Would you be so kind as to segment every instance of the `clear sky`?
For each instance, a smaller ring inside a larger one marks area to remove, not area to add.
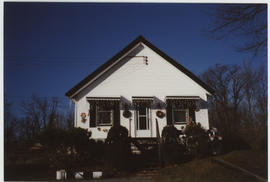
[[[258,57],[254,58],[249,54],[236,52],[234,46],[245,40],[231,36],[224,40],[214,40],[207,37],[205,33],[213,24],[212,20],[207,13],[215,4],[167,4],[162,3],[149,4],[143,3],[137,4],[123,3],[28,3],[4,3],[4,94],[16,107],[22,99],[28,99],[33,93],[43,97],[58,97],[68,104],[68,100],[64,94],[70,89],[141,34],[149,41],[185,67],[197,75],[205,71],[211,66],[218,64],[241,64],[243,60],[253,59],[252,61],[257,64],[262,63],[266,64],[266,57]]]

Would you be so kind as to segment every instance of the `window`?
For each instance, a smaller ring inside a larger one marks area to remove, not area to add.
[[[176,124],[183,124],[187,122],[189,117],[188,114],[188,109],[174,109],[172,110],[173,122]]]
[[[113,110],[98,108],[97,109],[96,121],[97,125],[101,126],[104,125],[112,125],[113,121]]]
[[[142,106],[138,109],[137,114],[137,130],[149,130],[149,123],[148,118],[147,107]]]

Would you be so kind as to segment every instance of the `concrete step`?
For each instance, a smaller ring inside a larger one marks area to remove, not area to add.
[[[136,176],[150,176],[148,177],[152,176],[156,176],[154,175],[158,174],[158,170],[154,169],[152,169],[148,170],[150,169],[142,171],[141,171],[137,173],[136,172]]]
[[[131,151],[133,154],[137,154],[137,155],[141,154],[141,151],[137,148],[139,147],[135,146],[132,142],[131,145]]]

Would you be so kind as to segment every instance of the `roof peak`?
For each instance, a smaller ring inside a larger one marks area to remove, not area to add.
[[[210,93],[214,93],[214,90],[202,81],[196,76],[191,72],[183,66],[170,57],[151,43],[147,40],[141,35],[140,34],[137,38],[130,43],[124,48],[110,59],[97,69],[80,82],[66,93],[65,95],[71,98],[73,98],[80,90],[84,88],[86,84],[87,84],[93,79],[115,62],[125,54],[129,51],[140,42],[144,43],[147,46],[158,54],[163,58],[174,66],[193,80],[205,89]]]

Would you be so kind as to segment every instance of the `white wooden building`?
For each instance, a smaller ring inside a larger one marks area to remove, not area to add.
[[[117,54],[67,92],[66,96],[70,98],[75,104],[75,127],[86,128],[92,132],[92,138],[97,139],[105,139],[111,126],[119,124],[127,128],[132,138],[152,138],[156,137],[156,118],[158,122],[160,133],[162,132],[163,127],[169,124],[173,124],[178,129],[185,125],[190,118],[194,121],[199,123],[208,130],[209,126],[207,104],[207,97],[213,93],[213,90],[192,73],[149,42],[144,37],[140,36],[127,46]]]

